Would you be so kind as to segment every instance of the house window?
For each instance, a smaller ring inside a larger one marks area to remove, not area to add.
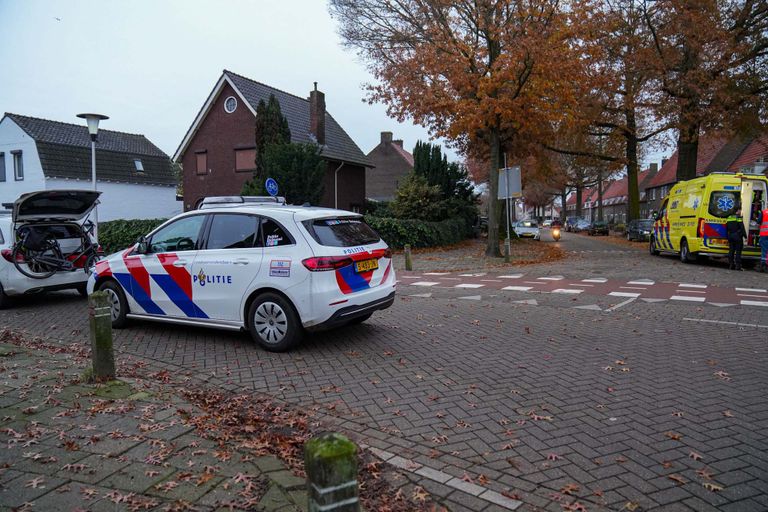
[[[655,189],[650,189],[650,198],[651,200],[655,200],[656,198],[656,189],[654,188]]]
[[[144,172],[144,169],[142,161],[139,159],[134,159],[134,163],[135,169],[137,172]]]
[[[199,151],[195,153],[196,155],[196,173],[199,175],[206,174],[208,173],[207,150]]]
[[[255,148],[244,148],[240,149],[235,149],[235,157],[236,161],[235,170],[238,172],[251,171],[255,170],[256,150]]]
[[[6,180],[5,163],[4,153],[0,151],[0,182],[5,182]]]
[[[234,96],[230,96],[225,100],[224,104],[224,108],[227,113],[232,113],[236,110],[237,106],[237,101],[235,97]]]
[[[11,152],[13,160],[14,176],[16,181],[22,181],[24,178],[23,162],[22,155],[22,151],[18,150],[19,151],[13,151]]]

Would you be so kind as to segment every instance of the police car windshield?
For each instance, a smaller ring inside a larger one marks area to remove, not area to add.
[[[363,221],[359,218],[333,218],[331,219],[321,219],[304,221],[304,225],[312,237],[321,245],[333,247],[346,247],[371,244],[381,241],[379,235]]]

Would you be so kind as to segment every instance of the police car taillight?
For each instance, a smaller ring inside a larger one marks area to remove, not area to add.
[[[4,259],[8,261],[9,262],[13,263],[13,251],[10,249],[3,249],[0,253]],[[19,253],[18,252],[16,260],[23,263],[24,259],[23,254]]]
[[[307,269],[314,272],[317,271],[329,271],[338,269],[352,264],[354,262],[351,258],[343,256],[338,256],[336,257],[314,257],[305,259],[301,262]]]
[[[382,257],[385,258],[391,259],[392,257],[392,252],[390,248],[386,248],[388,249],[385,249],[383,254]]]

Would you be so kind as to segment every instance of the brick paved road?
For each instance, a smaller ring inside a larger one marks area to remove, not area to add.
[[[616,308],[625,299],[606,295],[531,294],[524,291],[485,292],[481,300],[461,298],[480,293],[464,289],[429,290],[403,286],[395,305],[363,325],[313,336],[292,354],[269,354],[253,348],[244,335],[139,322],[116,334],[120,350],[179,367],[203,377],[215,373],[237,387],[266,392],[303,407],[315,407],[360,440],[414,462],[406,465],[425,474],[442,471],[418,482],[448,500],[453,510],[493,510],[489,502],[470,496],[479,492],[461,477],[491,489],[520,497],[525,504],[520,510],[560,510],[577,502],[592,510],[712,510],[768,510],[768,403],[765,399],[768,331],[768,309],[738,305],[723,308],[679,301],[673,304],[635,301]],[[671,258],[652,258],[643,250],[624,249],[597,239],[567,235],[560,244],[578,257],[546,266],[526,266],[525,273],[587,279],[599,276],[625,281],[639,279],[761,289],[768,286],[767,275],[729,272],[719,262],[687,267]],[[23,301],[13,310],[0,312],[0,324],[63,340],[83,339],[85,302],[65,293]],[[439,483],[441,475],[456,477],[453,487]],[[454,490],[456,483],[466,484],[467,493]],[[573,309],[578,305],[597,305],[600,309]]]

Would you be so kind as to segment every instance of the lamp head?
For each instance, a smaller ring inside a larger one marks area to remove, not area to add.
[[[99,121],[109,119],[109,117],[105,115],[92,113],[82,113],[77,115],[78,118],[86,119],[89,133],[92,141],[96,141],[98,133]]]

